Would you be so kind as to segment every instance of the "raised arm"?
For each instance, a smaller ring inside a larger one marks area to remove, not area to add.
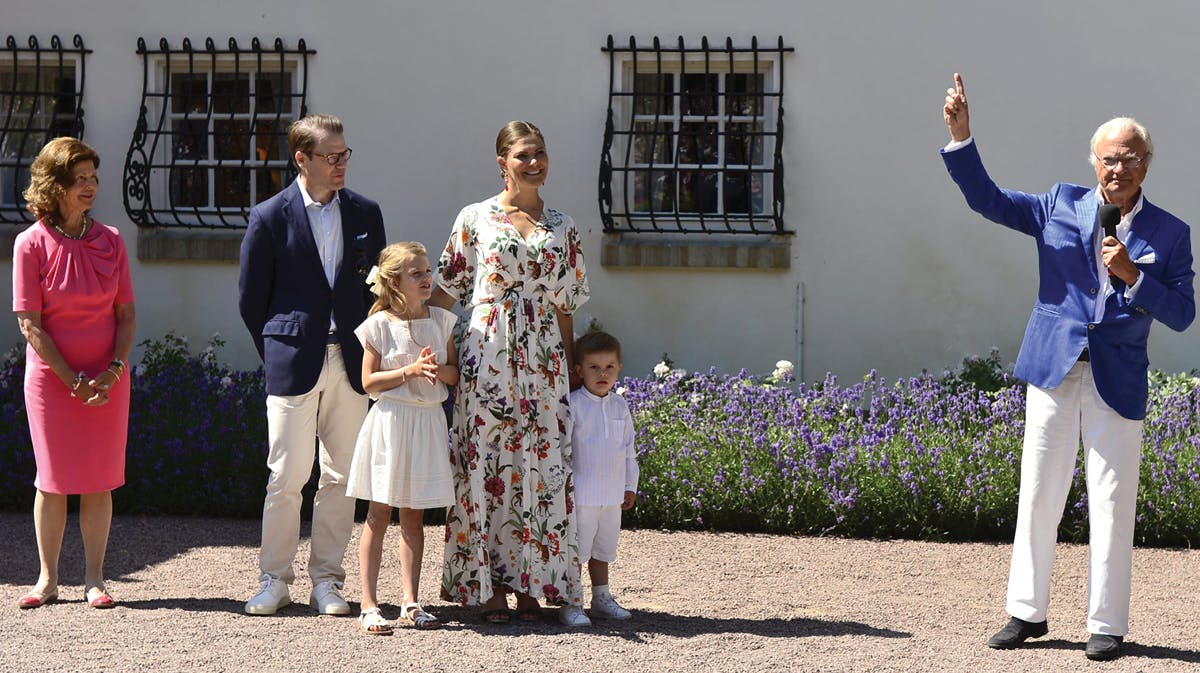
[[[969,112],[962,78],[959,73],[954,73],[955,86],[948,89],[943,110],[943,115],[949,131],[952,141],[957,142],[965,140],[971,136],[969,125]]]

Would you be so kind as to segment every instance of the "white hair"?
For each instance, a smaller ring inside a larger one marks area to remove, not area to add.
[[[1132,130],[1137,137],[1141,140],[1145,148],[1144,164],[1148,169],[1154,149],[1150,134],[1146,127],[1131,117],[1124,116],[1114,118],[1100,125],[1093,134],[1090,142],[1089,163],[1095,168],[1098,161],[1096,154],[1096,148],[1100,141],[1113,132],[1127,129]]]

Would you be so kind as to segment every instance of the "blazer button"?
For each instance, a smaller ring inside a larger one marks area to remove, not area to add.
[[[1097,294],[1098,290],[1098,288],[1091,288],[1090,290],[1090,294],[1095,295]]]
[[[1089,323],[1088,325],[1088,329],[1090,330],[1094,330],[1096,326],[1094,323]]]

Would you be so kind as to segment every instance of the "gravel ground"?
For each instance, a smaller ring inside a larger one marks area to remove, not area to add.
[[[1021,650],[996,652],[982,644],[1005,620],[1003,600],[1009,545],[871,541],[754,535],[623,531],[620,560],[612,566],[614,594],[635,614],[629,622],[598,622],[588,630],[560,627],[551,608],[540,624],[482,625],[473,611],[436,600],[442,530],[429,527],[422,592],[427,608],[449,622],[441,631],[400,630],[391,638],[363,636],[352,618],[317,616],[305,605],[310,586],[300,563],[291,606],[272,617],[245,617],[241,606],[256,587],[259,522],[250,520],[118,516],[113,525],[108,563],[109,589],[121,604],[111,612],[89,609],[82,600],[82,549],[73,515],[67,531],[60,602],[31,611],[17,611],[15,603],[38,574],[32,515],[5,513],[0,515],[0,593],[7,606],[0,610],[1,671],[384,671],[754,671],[1200,671],[1200,553],[1191,550],[1139,549],[1135,554],[1132,629],[1124,659],[1099,665],[1084,659],[1087,547],[1062,544],[1054,578],[1050,635]],[[384,616],[398,617],[400,572],[395,550],[398,528],[391,528],[381,579]],[[348,559],[347,597],[357,612],[357,528]]]

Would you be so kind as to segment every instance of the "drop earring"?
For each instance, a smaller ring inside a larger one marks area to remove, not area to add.
[[[507,191],[509,190],[509,187],[507,175],[501,172],[501,176],[503,180],[504,184],[504,190]]]

